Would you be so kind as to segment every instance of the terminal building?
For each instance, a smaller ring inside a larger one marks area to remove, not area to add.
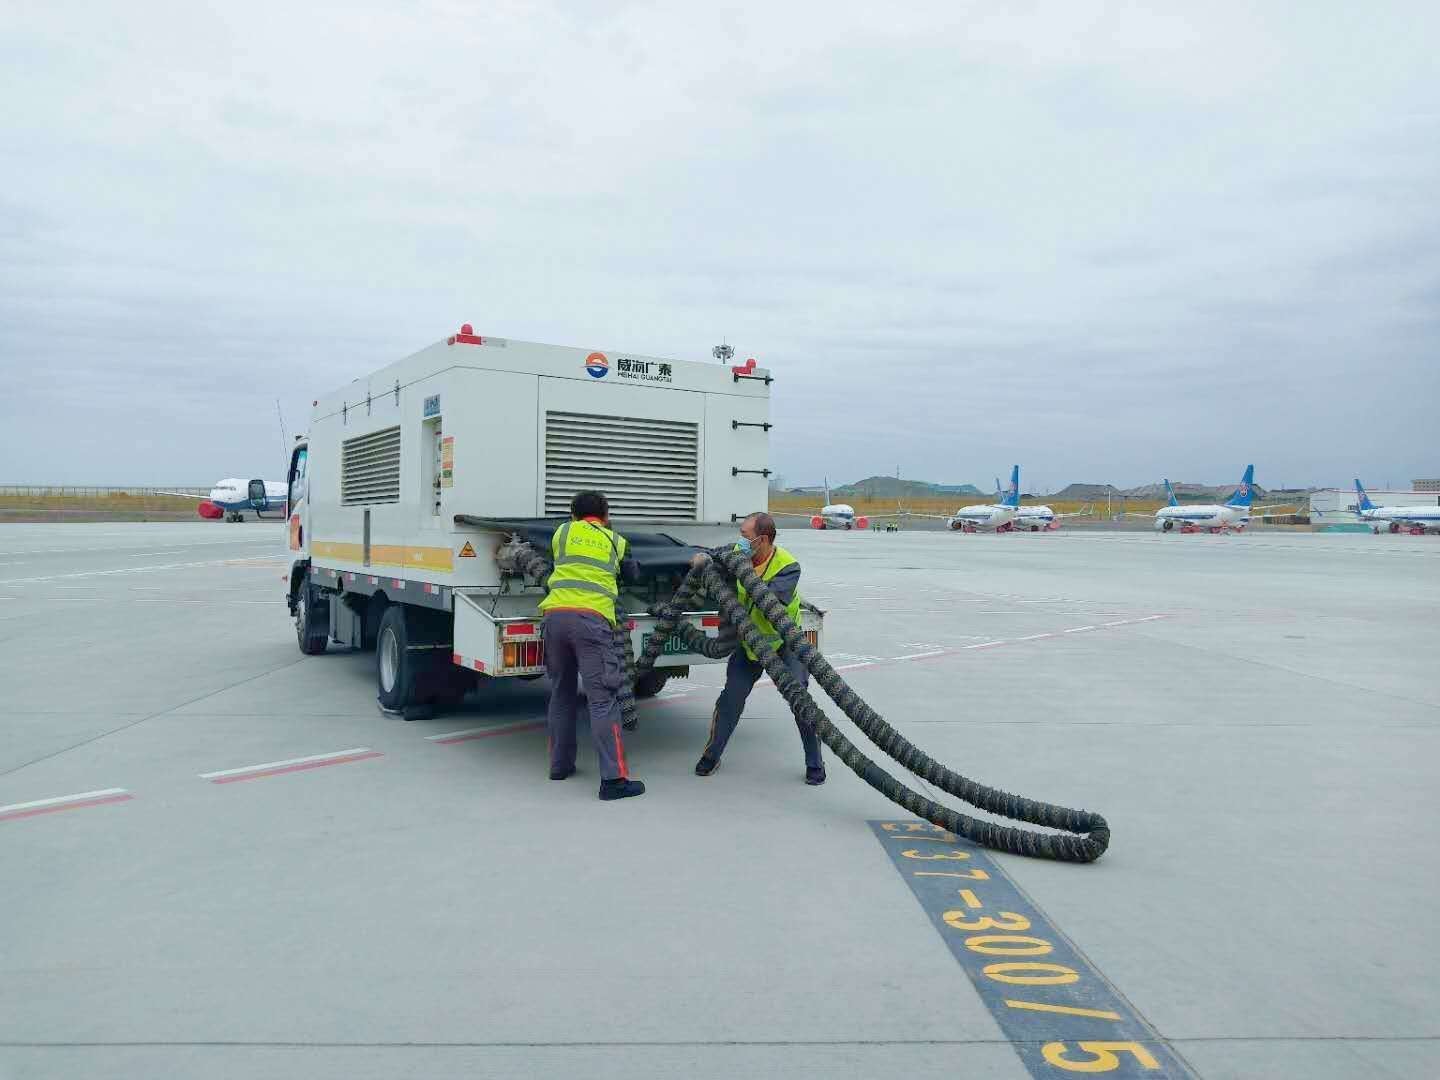
[[[1336,488],[1316,490],[1310,494],[1310,519],[1312,531],[1344,531],[1369,532],[1372,526],[1359,520],[1357,512],[1358,497],[1353,487],[1348,489]],[[1410,506],[1414,505],[1433,506],[1440,505],[1440,479],[1416,479],[1409,490],[1391,490],[1366,488],[1366,493],[1375,505]]]

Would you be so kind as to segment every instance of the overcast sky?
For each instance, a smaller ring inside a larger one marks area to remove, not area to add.
[[[982,487],[1020,461],[1027,490],[1053,490],[1071,481],[1232,480],[1253,459],[1261,485],[1407,482],[1440,469],[1440,4],[1419,3],[1145,4],[660,4],[429,3],[70,4],[6,3],[0,61],[0,481],[193,484],[283,472],[275,398],[292,433],[305,427],[310,399],[471,323],[499,336],[702,360],[722,337],[774,370],[772,465],[794,484],[888,473]]]

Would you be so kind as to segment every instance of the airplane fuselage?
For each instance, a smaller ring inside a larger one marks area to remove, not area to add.
[[[1440,531],[1440,506],[1392,506],[1377,507],[1359,512],[1360,517],[1365,521],[1374,525],[1377,532],[1381,531],[1381,526],[1388,526],[1389,531],[1399,532],[1402,528],[1420,532]]]
[[[1209,531],[1213,532],[1242,530],[1250,523],[1250,507],[1213,504],[1196,504],[1192,505],[1162,507],[1156,512],[1154,526],[1157,531]]]
[[[1006,531],[1014,527],[1017,515],[1017,508],[1000,504],[985,504],[962,507],[948,519],[948,528],[958,531]]]

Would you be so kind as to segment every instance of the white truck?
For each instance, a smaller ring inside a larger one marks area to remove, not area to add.
[[[538,608],[542,590],[502,568],[501,549],[514,538],[525,539],[549,556],[549,538],[578,490],[595,489],[608,495],[613,526],[630,540],[643,580],[622,586],[620,609],[638,655],[655,623],[645,608],[673,596],[694,550],[734,538],[738,519],[767,507],[770,373],[751,362],[738,366],[668,360],[619,351],[551,346],[476,334],[468,323],[457,333],[314,402],[308,436],[297,438],[288,470],[288,601],[302,653],[322,653],[330,643],[375,651],[379,704],[394,711],[457,700],[482,677],[539,677],[545,666]],[[656,668],[634,688],[644,698],[706,658],[687,651],[677,633],[666,642]],[[717,612],[686,612],[686,620],[718,635]],[[824,615],[806,607],[804,627],[818,646]]]

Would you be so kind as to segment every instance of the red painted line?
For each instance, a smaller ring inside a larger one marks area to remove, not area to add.
[[[210,781],[215,784],[224,784],[314,769],[376,758],[383,756],[380,752],[373,751],[363,754],[333,758],[320,761],[300,763],[276,768],[229,776],[215,778]]]
[[[131,800],[134,796],[127,793],[87,801],[59,804],[0,814],[0,821],[7,820],[14,820],[63,811],[98,806],[113,803],[117,803]]]
[[[542,722],[532,722],[479,732],[474,732],[445,739],[434,740],[437,744],[448,745],[528,731],[544,729],[547,725]]]

